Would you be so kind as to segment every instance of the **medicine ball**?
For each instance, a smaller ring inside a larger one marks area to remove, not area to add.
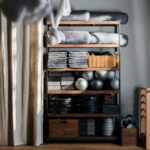
[[[114,71],[109,71],[108,74],[108,79],[114,79],[116,76],[116,72]]]
[[[103,88],[103,81],[99,80],[93,79],[90,84],[92,89],[99,90]]]
[[[80,90],[84,90],[83,91],[87,89],[88,87],[88,81],[86,79],[82,78],[78,78],[75,83],[75,85],[76,89]]]
[[[104,80],[108,78],[108,71],[96,71],[95,74],[96,79],[100,80]]]
[[[119,88],[119,80],[115,78],[116,79],[112,79],[110,82],[111,89],[116,90],[120,89]]]
[[[91,81],[93,78],[93,71],[86,71],[82,73],[82,77],[88,81]]]

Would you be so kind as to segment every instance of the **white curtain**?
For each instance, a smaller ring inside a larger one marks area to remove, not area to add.
[[[12,23],[8,22],[6,18],[0,13],[0,145],[16,145],[33,144],[37,146],[43,143],[43,93],[42,89],[43,65],[43,29],[43,25],[42,21],[31,25],[21,25],[16,23]]]
[[[32,144],[36,146],[43,144],[43,87],[43,38],[43,21],[29,25],[22,25],[18,23],[12,23],[7,20],[2,14],[0,9],[0,145],[17,145]],[[57,29],[60,20],[63,15],[69,15],[70,11],[70,5],[69,0],[60,0],[60,4],[58,8],[58,13],[55,21],[54,19],[55,27]]]

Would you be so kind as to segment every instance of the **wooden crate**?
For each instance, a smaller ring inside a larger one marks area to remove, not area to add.
[[[117,99],[116,96],[112,95],[104,95],[104,104],[107,104],[105,105],[110,104],[116,104]]]
[[[50,119],[49,122],[49,138],[56,137],[78,137],[79,127],[78,128],[79,124],[79,121],[76,119],[71,119],[73,120],[68,119],[64,119],[58,120]]]
[[[138,132],[136,128],[126,129],[128,128],[122,128],[121,131],[121,142],[122,146],[137,146],[137,134]]]
[[[97,55],[89,55],[88,59],[88,63],[89,67],[94,67],[107,68],[111,68],[118,67],[119,61],[119,56],[117,55],[110,55],[112,56],[108,55],[104,55],[106,56],[101,55],[95,56]]]

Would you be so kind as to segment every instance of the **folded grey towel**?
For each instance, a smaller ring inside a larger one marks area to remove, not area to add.
[[[61,17],[63,18],[60,20],[65,21],[89,21],[90,17],[90,13],[87,11],[83,11],[85,10],[81,11],[72,11],[70,15],[68,16]]]
[[[50,76],[52,77],[48,77],[48,81],[61,81],[61,77],[59,76]]]
[[[61,85],[63,86],[66,85],[70,85],[74,84],[74,81],[61,81]]]
[[[74,81],[74,77],[61,77],[61,81]]]
[[[69,85],[64,85],[62,86],[62,90],[74,90],[74,88],[73,84]]]
[[[101,12],[99,11],[95,12],[91,12],[84,10],[82,11],[72,11],[70,15],[65,17],[62,17],[62,20],[65,21],[120,21],[122,25],[123,24],[127,24],[128,22],[128,15],[127,13],[119,12]]]
[[[55,90],[61,90],[61,86],[55,86],[57,85],[53,86],[48,85],[48,90],[54,91]]]
[[[90,12],[90,21],[119,21],[122,23],[120,24],[124,24],[128,23],[128,14],[127,13],[119,12]]]
[[[49,71],[48,76],[52,77],[50,76],[60,77],[62,74],[62,72],[50,72]]]
[[[61,86],[60,81],[49,81],[48,84],[48,86],[60,86],[60,84]]]
[[[71,72],[62,72],[62,77],[68,77],[73,76],[73,73]]]

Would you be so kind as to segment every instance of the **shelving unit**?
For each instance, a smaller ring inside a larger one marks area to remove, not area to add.
[[[118,48],[119,46],[120,45],[114,44],[60,44],[52,46],[52,45],[47,44],[47,48],[75,48],[73,47],[80,48]]]
[[[84,114],[78,113],[64,114],[60,114],[48,113],[48,95],[59,94],[66,94],[70,95],[83,94],[94,94],[107,95],[105,94],[112,95],[117,95],[119,106],[120,104],[120,90],[98,90],[80,91],[76,90],[72,91],[48,91],[46,88],[45,107],[45,119],[44,123],[45,123],[44,127],[45,133],[45,141],[115,141],[119,139],[117,133],[116,136],[106,137],[102,136],[88,137],[80,137],[82,136],[74,137],[49,137],[49,127],[50,129],[49,119],[64,119],[69,118],[73,119],[88,118],[101,118],[106,117],[119,118],[121,114],[104,114],[100,113],[94,114]],[[114,29],[115,33],[119,32],[120,34],[120,22],[118,21],[107,21],[103,22],[93,21],[62,21],[59,26],[109,26],[114,27]],[[47,44],[46,43],[47,48],[113,48],[118,52],[119,58],[120,56],[120,45],[114,44],[59,44],[54,46]],[[68,68],[62,69],[48,69],[47,67],[46,74],[46,82],[47,80],[48,72],[51,71],[59,71],[63,72],[72,71],[96,71],[100,70],[105,71],[120,71],[120,65],[116,68],[95,68],[75,69]],[[47,27],[51,26],[51,22],[47,20],[46,23]],[[119,59],[119,64],[120,62],[120,57]]]
[[[99,90],[91,91],[86,90],[88,91],[83,91],[75,90],[73,91],[48,91],[48,94],[107,94],[114,95],[119,93],[119,91],[115,90],[103,90],[97,91]]]
[[[64,69],[49,69],[46,71],[61,71],[59,72],[64,71],[116,71],[120,69],[118,68],[92,68],[78,69],[66,68]]]
[[[98,114],[100,113],[96,114],[81,114],[77,113],[69,114],[53,114],[49,113],[48,116],[48,117],[55,118],[89,118],[93,117],[91,118],[95,117],[93,118],[106,117],[119,117],[119,114]]]
[[[108,26],[113,26],[121,24],[120,23],[120,21],[102,21],[104,22],[96,21],[61,21],[60,24],[60,26],[73,26],[71,25],[76,26],[74,25],[81,26],[88,26],[93,25],[91,26],[99,25],[97,26],[101,25]],[[46,22],[46,25],[51,25],[51,23],[48,19]]]
[[[60,141],[114,141],[118,140],[118,137],[114,136],[110,137],[100,137],[96,136],[98,137],[71,137],[73,138],[67,137],[60,138],[54,137],[50,137],[49,140],[52,141],[57,141],[55,140]]]

